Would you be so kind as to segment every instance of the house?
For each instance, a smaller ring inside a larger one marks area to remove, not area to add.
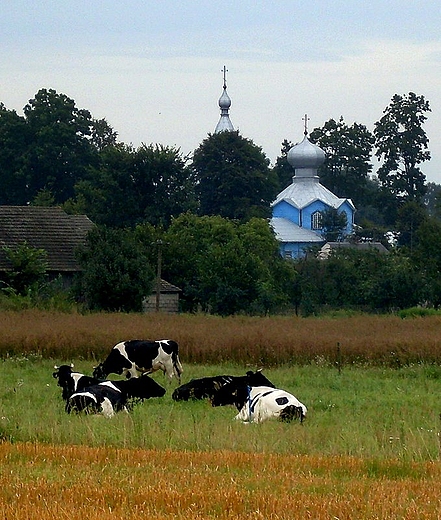
[[[354,222],[355,207],[351,199],[338,197],[320,183],[317,171],[325,159],[325,154],[322,149],[308,140],[306,126],[303,140],[290,149],[287,156],[287,160],[294,170],[294,174],[291,184],[279,193],[272,205],[272,216],[270,223],[280,244],[280,253],[285,258],[298,258],[305,255],[308,249],[314,246],[322,246],[325,242],[322,221],[322,212],[332,209],[345,214],[346,226],[342,235],[347,236],[352,233]]]
[[[61,275],[64,282],[68,284],[72,279],[74,274],[81,270],[75,256],[76,249],[85,243],[86,235],[95,226],[86,215],[69,215],[58,207],[20,206],[0,206],[0,271],[8,271],[12,267],[3,248],[5,247],[13,249],[25,244],[33,248],[46,250],[47,272],[51,280]]]
[[[143,310],[147,313],[156,311],[170,313],[175,313],[179,312],[179,296],[182,291],[181,289],[162,279],[161,278],[160,283],[159,299],[158,300],[157,286],[151,295],[144,299],[143,304]]]

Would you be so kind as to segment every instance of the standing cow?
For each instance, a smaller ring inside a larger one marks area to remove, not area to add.
[[[234,405],[239,412],[235,418],[248,423],[253,422],[260,423],[270,418],[275,417],[282,421],[288,422],[298,418],[302,423],[307,413],[307,407],[294,396],[286,391],[265,386],[252,387],[242,384],[238,385],[233,382],[221,388],[214,396],[212,400],[212,406]]]
[[[138,377],[142,374],[148,374],[161,369],[171,380],[174,374],[180,383],[180,380],[183,369],[179,359],[178,344],[172,340],[159,340],[155,341],[143,340],[130,340],[118,343],[112,349],[107,358],[94,369],[93,376],[99,379],[104,379],[111,373],[127,376],[127,378]]]

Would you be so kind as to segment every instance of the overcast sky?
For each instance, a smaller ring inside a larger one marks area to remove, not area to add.
[[[441,2],[437,0],[357,0],[311,1],[187,0],[172,1],[58,0],[2,0],[1,5],[0,102],[22,114],[23,107],[42,88],[51,88],[74,99],[78,107],[88,109],[96,119],[105,118],[118,134],[120,140],[135,145],[155,143],[179,147],[184,154],[192,152],[215,127],[219,118],[218,100],[222,92],[222,68],[226,64],[228,92],[232,102],[230,117],[235,129],[258,145],[274,164],[284,138],[296,143],[303,138],[303,116],[308,113],[310,130],[342,115],[347,124],[360,123],[372,130],[394,94],[417,93],[429,100],[432,111],[425,126],[430,141],[431,161],[421,166],[429,181],[441,183]]]

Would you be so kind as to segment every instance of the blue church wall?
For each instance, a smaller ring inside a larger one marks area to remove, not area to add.
[[[273,217],[278,217],[285,218],[296,224],[300,226],[301,224],[299,220],[300,212],[297,208],[290,204],[285,201],[282,201],[273,207]]]
[[[321,212],[330,208],[320,200],[316,200],[302,210],[302,220],[301,227],[311,230],[312,228],[312,215],[316,212]]]

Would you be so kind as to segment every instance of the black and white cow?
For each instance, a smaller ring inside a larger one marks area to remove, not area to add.
[[[94,369],[93,376],[98,379],[104,379],[111,373],[124,375],[128,378],[137,377],[142,374],[148,374],[161,369],[170,379],[175,375],[179,382],[183,370],[179,359],[178,344],[172,340],[159,340],[155,341],[143,340],[131,340],[118,343],[112,349],[107,358]]]
[[[142,400],[155,397],[161,397],[165,394],[166,390],[149,376],[144,375],[138,378],[133,378],[128,380],[112,381],[104,381],[84,389],[71,395],[67,401],[66,408],[67,413],[75,412],[100,413],[107,417],[112,417],[116,412],[128,409],[129,400],[133,399]]]
[[[58,380],[58,384],[62,389],[62,396],[63,400],[67,400],[74,392],[80,391],[87,387],[100,383],[101,381],[96,378],[88,376],[73,370],[73,364],[69,365],[54,366],[55,370],[52,376]]]
[[[302,403],[293,395],[283,390],[264,386],[251,387],[246,385],[237,385],[233,382],[220,389],[214,396],[212,400],[212,406],[221,406],[231,404],[235,406],[239,412],[235,418],[244,422],[249,423],[253,422],[260,423],[270,418],[275,417],[282,421],[291,421],[298,418],[302,423],[307,413],[307,407]]]
[[[271,381],[264,376],[260,370],[254,372],[248,371],[245,376],[239,376],[223,375],[193,379],[189,382],[180,386],[173,391],[172,398],[176,401],[187,401],[191,399],[195,400],[208,398],[211,399],[220,388],[232,382],[239,384],[244,384],[250,386],[265,386],[274,387]]]

